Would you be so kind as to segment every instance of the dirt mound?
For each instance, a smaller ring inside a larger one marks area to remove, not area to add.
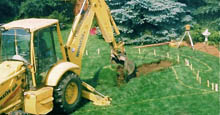
[[[132,78],[135,77],[140,77],[141,75],[145,75],[151,72],[158,71],[158,70],[162,70],[162,69],[170,67],[173,64],[169,61],[168,61],[164,60],[166,61],[161,61],[153,63],[147,64],[143,64],[137,67],[136,72],[136,76],[127,76],[125,75],[124,70],[122,66],[118,66],[117,71],[118,72],[117,81],[118,86],[127,82]]]
[[[203,43],[196,43],[194,46],[195,49],[200,51],[205,52],[211,55],[213,55],[217,57],[220,57],[220,53],[218,49],[216,47],[207,45]]]
[[[158,62],[149,64],[144,64],[138,67],[137,69],[136,76],[139,77],[140,75],[144,75],[149,73],[152,72],[160,70],[171,66],[173,64],[169,61],[162,61]]]

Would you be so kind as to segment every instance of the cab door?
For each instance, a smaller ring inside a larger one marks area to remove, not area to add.
[[[35,59],[36,65],[36,81],[38,85],[44,82],[45,79],[48,71],[57,61],[56,51],[55,48],[55,44],[53,32],[53,27],[49,27],[40,30],[36,32],[35,31],[34,42]]]

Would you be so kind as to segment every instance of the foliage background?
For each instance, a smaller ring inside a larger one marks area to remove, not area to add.
[[[129,44],[148,44],[162,42],[180,38],[183,34],[185,24],[192,24],[192,35],[194,42],[199,42],[204,41],[204,37],[200,34],[207,28],[209,28],[211,32],[210,41],[214,44],[218,44],[220,41],[220,32],[219,34],[220,26],[220,5],[219,0],[119,0],[106,0],[111,10],[111,12],[121,32],[121,34],[118,40],[122,40]],[[70,23],[73,19],[73,7],[76,3],[65,2],[61,0],[1,0],[0,3],[0,23],[6,23],[13,20],[17,19],[34,17],[51,18],[55,18],[59,19],[63,23]]]
[[[60,20],[60,22],[67,22],[72,20],[73,18],[73,6],[74,4],[69,3],[71,2],[65,2],[61,0],[1,0],[0,3],[0,16],[1,14],[0,23],[10,22],[9,21],[22,18],[40,17],[43,18],[56,18]]]
[[[115,0],[107,0],[108,3],[112,10],[112,14],[116,21],[119,26],[119,28],[123,34],[122,33],[123,39],[122,37],[123,40],[136,39],[132,41],[135,42],[140,43],[139,41],[150,43],[155,43],[160,42],[167,41],[171,38],[177,37],[179,31],[184,24],[189,23],[192,19],[191,15],[187,15],[188,11],[186,9],[186,5],[182,3],[173,1],[171,0],[124,0],[124,2],[119,1]],[[156,38],[160,37],[160,39],[154,39],[156,36]]]
[[[91,102],[85,102],[74,114],[133,114],[139,114],[145,111],[151,114],[191,114],[195,115],[206,114],[212,114],[214,115],[219,114],[219,102],[219,94],[211,91],[211,89],[206,86],[205,81],[208,79],[215,83],[219,82],[219,73],[219,58],[197,51],[193,51],[189,48],[186,47],[181,50],[170,48],[166,46],[158,47],[156,49],[157,53],[165,56],[168,51],[175,60],[176,58],[176,54],[182,54],[180,59],[184,60],[188,55],[190,58],[190,62],[194,62],[193,64],[195,68],[201,70],[201,77],[205,79],[202,85],[199,85],[189,68],[185,67],[183,61],[178,65],[174,65],[178,73],[184,73],[179,76],[181,81],[185,84],[195,88],[189,88],[184,86],[179,82],[178,82],[173,73],[171,68],[161,71],[152,73],[148,75],[144,75],[137,79],[133,79],[127,84],[121,87],[116,86],[112,76],[116,76],[116,72],[107,66],[110,52],[108,45],[103,40],[91,38],[87,48],[90,55],[83,58],[83,64],[82,79],[93,82],[93,78],[97,76],[98,78],[98,84],[94,85],[98,91],[113,98],[113,102],[112,106],[102,107],[93,106]],[[63,4],[70,5],[67,7],[72,7],[71,5],[63,2],[59,3],[53,0],[0,0],[0,15],[1,13],[0,23],[6,23],[12,20],[17,19],[31,17],[56,17],[56,18],[65,16],[68,19],[63,19],[63,22],[67,22],[72,20],[72,9],[68,8],[66,12],[62,12],[65,7]],[[204,37],[200,34],[206,28],[210,28],[211,34],[210,39],[217,40],[215,43],[219,42],[219,30],[219,5],[218,0],[167,0],[173,4],[177,3],[182,13],[178,14],[179,18],[189,15],[193,18],[190,22],[193,26],[191,33],[194,39],[198,41],[202,41]],[[143,49],[141,54],[137,54],[138,50],[131,47],[126,47],[126,50],[130,59],[134,60],[138,65],[156,60],[160,60],[162,57],[153,57],[154,48]],[[163,30],[167,30],[170,28],[161,28],[161,24],[168,25],[164,22],[158,23],[158,25],[154,25],[144,19],[145,22],[143,26],[147,26],[144,31],[139,30],[144,35],[148,35],[155,41],[164,37],[169,39],[173,38],[165,34],[157,34],[158,31],[163,32]],[[127,37],[134,43],[143,43],[143,42],[139,35],[133,32]],[[208,70],[206,66],[195,60],[196,59],[200,59],[202,63],[206,62],[213,70],[206,72]],[[135,7],[139,4],[129,4],[124,0],[120,0],[123,4],[127,4],[124,8],[129,8],[128,4]],[[206,93],[197,89],[203,89],[208,90],[212,93]],[[97,48],[101,48],[101,55],[97,55]],[[69,30],[65,31],[66,36],[63,38],[67,38]],[[176,24],[170,24],[170,27],[174,28]],[[157,2],[163,0],[152,0],[152,2]],[[137,24],[137,29],[143,25]],[[177,34],[181,35],[183,33],[176,31]],[[140,42],[133,42],[134,38]],[[111,7],[111,9],[116,10],[116,8]],[[26,11],[30,9],[32,12]],[[103,69],[99,67],[103,65]],[[63,6],[58,8],[57,6]],[[131,19],[134,19],[131,15]],[[120,22],[116,22],[120,25]],[[173,19],[168,19],[169,20],[175,20]]]

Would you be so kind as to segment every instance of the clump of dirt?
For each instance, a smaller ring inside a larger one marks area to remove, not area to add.
[[[152,72],[164,69],[170,67],[172,64],[172,62],[165,60],[161,61],[160,61],[153,63],[147,64],[143,64],[137,67],[135,71],[135,74],[132,74],[132,76],[126,76],[124,70],[122,66],[118,66],[117,71],[118,72],[117,81],[118,86],[127,82],[132,78],[135,77],[140,77],[141,75],[145,75]]]
[[[162,69],[170,67],[172,64],[170,61],[168,61],[164,60],[166,61],[161,61],[154,63],[148,64],[144,64],[140,65],[137,69],[136,76],[138,77],[142,75],[145,75],[151,72],[157,71]]]
[[[125,81],[126,77],[125,79],[126,76],[125,75],[123,66],[120,66],[120,64],[117,68],[118,75],[117,76],[117,85],[120,86],[120,85],[125,83],[126,79]]]
[[[217,57],[220,57],[220,53],[218,49],[216,47],[207,45],[203,43],[196,43],[194,46],[195,49],[200,51],[205,52],[211,55],[213,55]]]

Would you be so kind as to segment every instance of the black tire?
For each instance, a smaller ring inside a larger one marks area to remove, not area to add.
[[[70,113],[74,111],[79,103],[81,98],[82,92],[81,80],[80,79],[77,75],[71,72],[67,72],[59,82],[58,84],[54,89],[54,107],[55,111],[59,112]],[[71,88],[75,88],[74,89],[71,90]],[[72,90],[73,90],[75,91],[73,93]],[[70,90],[70,93],[66,93],[69,92]],[[78,94],[73,94],[76,93]],[[69,96],[71,97],[68,97]]]

